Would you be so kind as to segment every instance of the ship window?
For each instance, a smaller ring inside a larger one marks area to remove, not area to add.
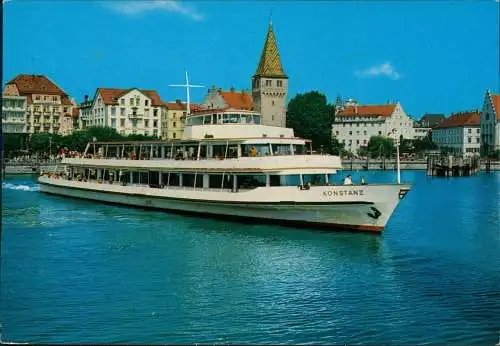
[[[222,186],[222,175],[209,175],[209,188],[221,188]]]
[[[237,178],[237,188],[240,189],[252,189],[257,187],[266,186],[266,176],[264,175],[238,175]]]
[[[303,175],[303,180],[304,184],[308,184],[310,181],[311,185],[325,185],[326,183],[324,174],[305,174],[307,175]]]
[[[213,118],[209,115],[205,116],[204,115],[204,119],[203,123],[206,124],[211,124],[211,118]]]
[[[270,175],[270,186],[272,187],[276,186],[280,186],[280,176],[278,175]]]
[[[255,156],[266,156],[270,155],[270,151],[269,146],[268,144],[246,144],[242,145],[242,156],[254,156],[251,153],[255,152]],[[255,150],[251,149],[255,147]]]
[[[138,183],[143,184],[148,184],[149,182],[149,176],[148,172],[140,172],[140,182]]]
[[[298,144],[294,144],[293,146],[294,154],[296,155],[300,155],[305,153],[305,145]]]
[[[157,171],[150,171],[149,174],[149,185],[158,185],[159,183],[159,172]]]
[[[283,175],[279,176],[280,178],[280,185],[283,186],[296,186],[300,185],[300,175],[296,174],[298,175]]]
[[[290,145],[288,144],[272,144],[272,147],[273,155],[290,155]]]
[[[170,173],[170,175],[169,180],[167,175],[167,177],[169,185],[170,186],[179,186],[180,182],[180,177],[179,173]],[[167,181],[167,180],[165,180],[165,185]]]
[[[135,184],[139,184],[139,172],[132,172],[132,183]]]

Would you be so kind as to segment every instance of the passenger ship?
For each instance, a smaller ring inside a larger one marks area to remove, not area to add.
[[[345,229],[365,231],[382,231],[399,202],[411,188],[405,184],[393,184],[343,185],[336,175],[341,168],[341,159],[337,156],[317,154],[313,153],[310,140],[295,137],[293,129],[261,125],[261,115],[252,111],[216,110],[212,109],[192,113],[187,118],[182,139],[169,141],[103,142],[95,141],[88,144],[82,158],[64,158],[65,174],[60,176],[53,174],[42,174],[39,179],[40,191],[47,193],[111,203],[168,210],[172,211],[202,214],[209,217],[224,216],[243,221],[256,220],[286,224],[327,227],[335,230]]]

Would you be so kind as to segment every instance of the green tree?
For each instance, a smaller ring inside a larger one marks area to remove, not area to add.
[[[296,136],[312,140],[313,149],[331,153],[332,151],[332,138],[331,133],[333,117],[333,107],[327,103],[326,96],[316,91],[312,91],[304,94],[298,94],[288,103],[287,118],[287,127],[293,128]]]
[[[347,154],[347,150],[345,150],[344,145],[340,142],[339,142],[337,138],[333,137],[332,136],[331,145],[331,153],[334,155],[342,156],[346,156]]]
[[[26,149],[27,136],[26,134],[10,133],[3,133],[5,134],[0,134],[1,137],[2,135],[3,148],[4,152],[8,155],[13,154],[22,150]]]
[[[29,141],[29,145],[28,145],[30,152],[35,153],[49,153],[56,154],[57,152],[63,144],[63,137],[57,134],[43,133],[35,133],[31,135]]]
[[[367,147],[367,151],[370,155],[371,158],[385,157],[388,159],[395,150],[393,140],[385,137],[379,136],[372,136],[369,141]]]

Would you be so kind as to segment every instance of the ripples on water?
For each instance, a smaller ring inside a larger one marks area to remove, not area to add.
[[[422,172],[403,172],[403,178],[414,182],[414,188],[398,208],[382,236],[350,233],[332,233],[262,225],[240,224],[102,204],[41,194],[34,181],[23,177],[10,178],[2,184],[3,200],[2,268],[0,315],[5,339],[42,343],[83,343],[104,342],[127,343],[259,343],[413,344],[422,343],[495,345],[500,327],[500,232],[499,228],[500,174],[443,180],[427,178]],[[386,172],[367,174],[369,181],[390,180]]]

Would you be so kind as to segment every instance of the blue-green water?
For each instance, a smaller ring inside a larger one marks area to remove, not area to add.
[[[4,339],[36,343],[283,343],[412,344],[423,343],[495,345],[500,328],[500,173],[482,174],[474,177],[443,179],[426,177],[423,172],[409,171],[402,174],[403,180],[414,182],[413,189],[401,203],[381,236],[355,233],[336,233],[262,225],[247,225],[102,204],[41,194],[32,176],[10,177],[3,183],[0,312]],[[393,181],[393,172],[372,172],[365,175],[369,181]]]

